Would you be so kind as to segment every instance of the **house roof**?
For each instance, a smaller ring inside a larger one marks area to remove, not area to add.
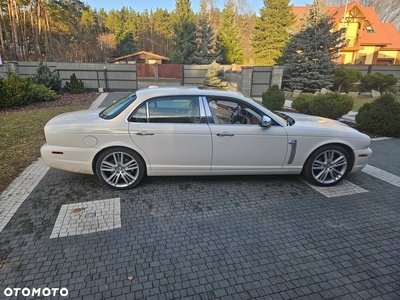
[[[114,61],[118,61],[138,56],[141,59],[155,59],[166,60],[170,60],[167,57],[155,54],[151,52],[141,51],[134,53],[119,57],[114,58]]]
[[[374,32],[369,34],[364,27],[359,41],[360,45],[381,45],[388,49],[400,49],[400,33],[392,23],[382,23],[373,7],[363,7],[358,1],[354,1],[345,6],[327,6],[326,8],[330,15],[334,16],[336,24],[340,23],[343,16],[355,9],[360,12],[364,20],[372,27]],[[293,11],[297,17],[297,25],[300,25],[300,19],[304,16],[308,14],[309,10],[308,6],[294,6]]]
[[[391,40],[391,44],[390,44],[385,48],[388,50],[400,50],[400,34],[399,30],[395,27],[393,23],[382,23],[384,29],[388,36]]]

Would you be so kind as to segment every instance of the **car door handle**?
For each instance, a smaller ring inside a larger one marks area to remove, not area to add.
[[[139,132],[137,133],[136,134],[136,135],[143,136],[151,136],[155,134],[151,132]]]
[[[233,136],[236,134],[230,133],[217,133],[216,135],[220,137],[225,137],[226,136],[231,137],[229,136]]]

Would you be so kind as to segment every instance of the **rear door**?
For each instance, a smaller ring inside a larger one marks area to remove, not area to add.
[[[146,155],[150,164],[151,171],[162,173],[165,172],[180,173],[210,170],[211,166],[212,148],[212,143],[210,130],[207,124],[201,122],[200,113],[199,97],[195,96],[171,96],[167,97],[161,97],[149,100],[141,105],[133,114],[129,120],[129,132],[132,140]]]

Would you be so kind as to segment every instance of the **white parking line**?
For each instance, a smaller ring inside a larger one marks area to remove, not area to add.
[[[109,230],[121,227],[121,217],[120,198],[100,200],[62,205],[51,235],[49,239],[53,238],[84,234]]]
[[[7,224],[11,219],[20,206],[24,201],[30,194],[36,186],[45,175],[49,169],[49,167],[45,165],[41,158],[32,164],[26,169],[22,173],[18,178],[14,180],[8,188],[1,194],[0,199],[0,232],[4,229]]]
[[[362,171],[372,176],[398,187],[400,187],[400,177],[375,167],[371,166],[372,165],[367,165]]]
[[[40,181],[46,174],[49,169],[40,157],[39,159],[22,172],[20,176],[12,182],[4,192],[0,196],[0,232],[3,230],[18,209]],[[92,109],[98,107],[109,93],[102,93],[92,104],[90,108]]]
[[[368,192],[368,190],[366,190],[346,180],[342,180],[339,184],[335,185],[336,186],[326,187],[316,186],[311,184],[306,181],[303,181],[306,183],[314,189],[325,196],[329,198],[333,197],[337,197],[356,194]]]

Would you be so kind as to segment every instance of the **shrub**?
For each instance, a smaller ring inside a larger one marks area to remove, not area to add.
[[[66,82],[65,86],[64,86],[69,92],[73,94],[77,94],[84,93],[85,91],[85,89],[84,84],[82,80],[78,80],[74,72],[70,77],[70,82]]]
[[[40,62],[36,71],[35,75],[33,75],[31,79],[33,83],[38,84],[42,84],[54,91],[58,92],[61,88],[61,80],[58,75],[52,74],[48,66],[41,61]]]
[[[57,99],[58,97],[57,93],[54,91],[41,84],[37,84],[31,83],[30,88],[32,92],[33,101],[37,102],[48,101],[52,101]]]
[[[283,108],[285,101],[285,96],[283,91],[281,91],[281,90],[277,84],[273,84],[267,91],[262,93],[262,105],[267,108],[271,110],[280,110]]]
[[[9,73],[7,79],[0,79],[0,108],[6,108],[20,106],[28,104],[32,102],[33,98],[32,91],[30,88],[30,80],[27,78],[20,78],[17,74],[13,73]]]
[[[360,130],[373,134],[392,137],[400,137],[400,103],[396,102],[394,95],[389,94],[385,94],[372,102],[364,104],[359,110],[356,116],[356,122],[359,126]]]
[[[373,74],[368,74],[361,78],[361,83],[364,89],[369,91],[373,89],[379,91],[384,91],[392,86],[396,85],[397,81],[398,81],[396,77],[392,74],[388,74],[386,75],[378,72]]]
[[[333,119],[337,119],[341,117],[347,113],[352,109],[353,105],[353,98],[347,95],[342,94],[334,92],[334,93],[320,94],[316,96],[310,106],[310,109],[313,115],[316,115]]]
[[[226,87],[227,86],[227,82],[223,81],[224,75],[224,68],[219,64],[215,62],[213,62],[209,67],[207,71],[205,81],[204,79],[204,84],[208,86],[222,87]]]
[[[310,94],[300,94],[292,103],[292,108],[297,110],[299,112],[305,114],[311,114],[310,106],[314,100],[315,96]]]
[[[334,76],[333,81],[334,87],[339,93],[343,90],[347,91],[348,92],[351,86],[362,78],[362,74],[360,71],[343,67],[336,67],[334,70]]]

